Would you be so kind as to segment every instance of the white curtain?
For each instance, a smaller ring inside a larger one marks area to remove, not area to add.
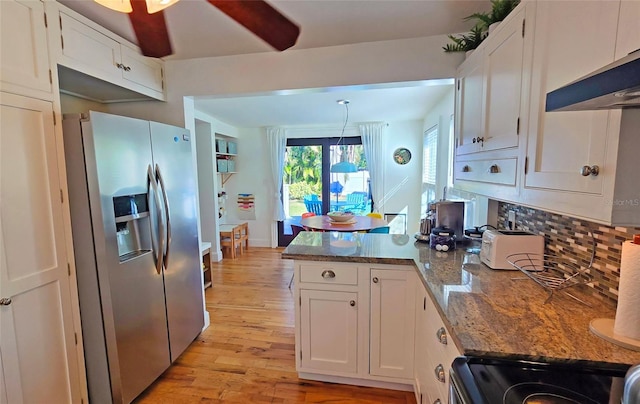
[[[383,131],[386,126],[384,123],[367,123],[358,125],[361,137],[370,177],[372,198],[374,205],[374,210],[379,213],[383,212],[384,191],[383,182],[384,169],[383,146]]]
[[[281,221],[285,220],[285,217],[281,193],[285,158],[286,146],[286,132],[284,128],[276,127],[271,127],[266,129],[267,139],[269,144],[271,159],[270,157],[271,173],[274,187],[272,191],[274,204],[273,219],[275,221]]]

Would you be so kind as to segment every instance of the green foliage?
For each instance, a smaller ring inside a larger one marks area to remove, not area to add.
[[[311,184],[304,182],[296,182],[289,186],[289,199],[301,200],[308,195],[315,194],[320,195],[320,188],[319,184]]]
[[[447,45],[442,49],[446,52],[458,52],[476,49],[480,44],[488,35],[488,29],[489,25],[504,20],[507,16],[520,2],[520,0],[491,0],[492,8],[491,12],[478,12],[464,18],[465,21],[474,20],[478,21],[469,34],[463,34],[459,36],[447,35],[453,43]]]
[[[480,25],[486,30],[492,23],[503,21],[508,15],[520,2],[520,0],[491,0],[492,6],[492,10],[488,13],[485,12],[475,13],[465,18],[466,21],[475,19],[479,22],[475,25]]]
[[[454,43],[452,44],[448,44],[442,48],[446,52],[460,52],[472,50],[477,48],[480,44],[487,36],[488,33],[479,26],[472,27],[471,33],[460,35],[461,36],[448,35],[449,39]]]

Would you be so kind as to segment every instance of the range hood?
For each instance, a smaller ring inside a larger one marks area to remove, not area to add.
[[[569,84],[547,94],[546,99],[546,111],[569,111],[613,109],[640,108],[640,48],[625,57]]]

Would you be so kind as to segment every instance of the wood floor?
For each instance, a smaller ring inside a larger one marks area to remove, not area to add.
[[[206,290],[206,307],[211,317],[211,324],[161,377],[135,401],[141,403],[194,403],[198,402],[255,403],[415,403],[414,393],[309,381],[298,379],[295,369],[294,348],[294,316],[293,293],[287,288],[293,269],[293,261],[280,259],[281,249],[253,248],[235,260],[225,259],[212,267],[213,287]]]

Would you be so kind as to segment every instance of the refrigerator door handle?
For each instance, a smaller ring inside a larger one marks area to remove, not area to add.
[[[160,187],[162,191],[165,210],[166,218],[166,233],[165,252],[163,261],[165,270],[166,271],[168,267],[169,256],[171,243],[171,227],[170,210],[168,198],[164,181],[163,177],[160,170],[160,168],[156,163],[156,176],[160,184]]]
[[[156,265],[156,270],[158,274],[161,274],[163,263],[164,239],[162,235],[164,232],[164,224],[162,218],[162,212],[160,208],[161,204],[159,195],[158,188],[153,172],[151,165],[148,165],[148,175],[147,186],[149,190],[149,186],[154,194],[154,200],[156,207],[158,223],[158,234],[156,234],[158,242],[158,251],[156,251],[156,256],[154,257]]]

